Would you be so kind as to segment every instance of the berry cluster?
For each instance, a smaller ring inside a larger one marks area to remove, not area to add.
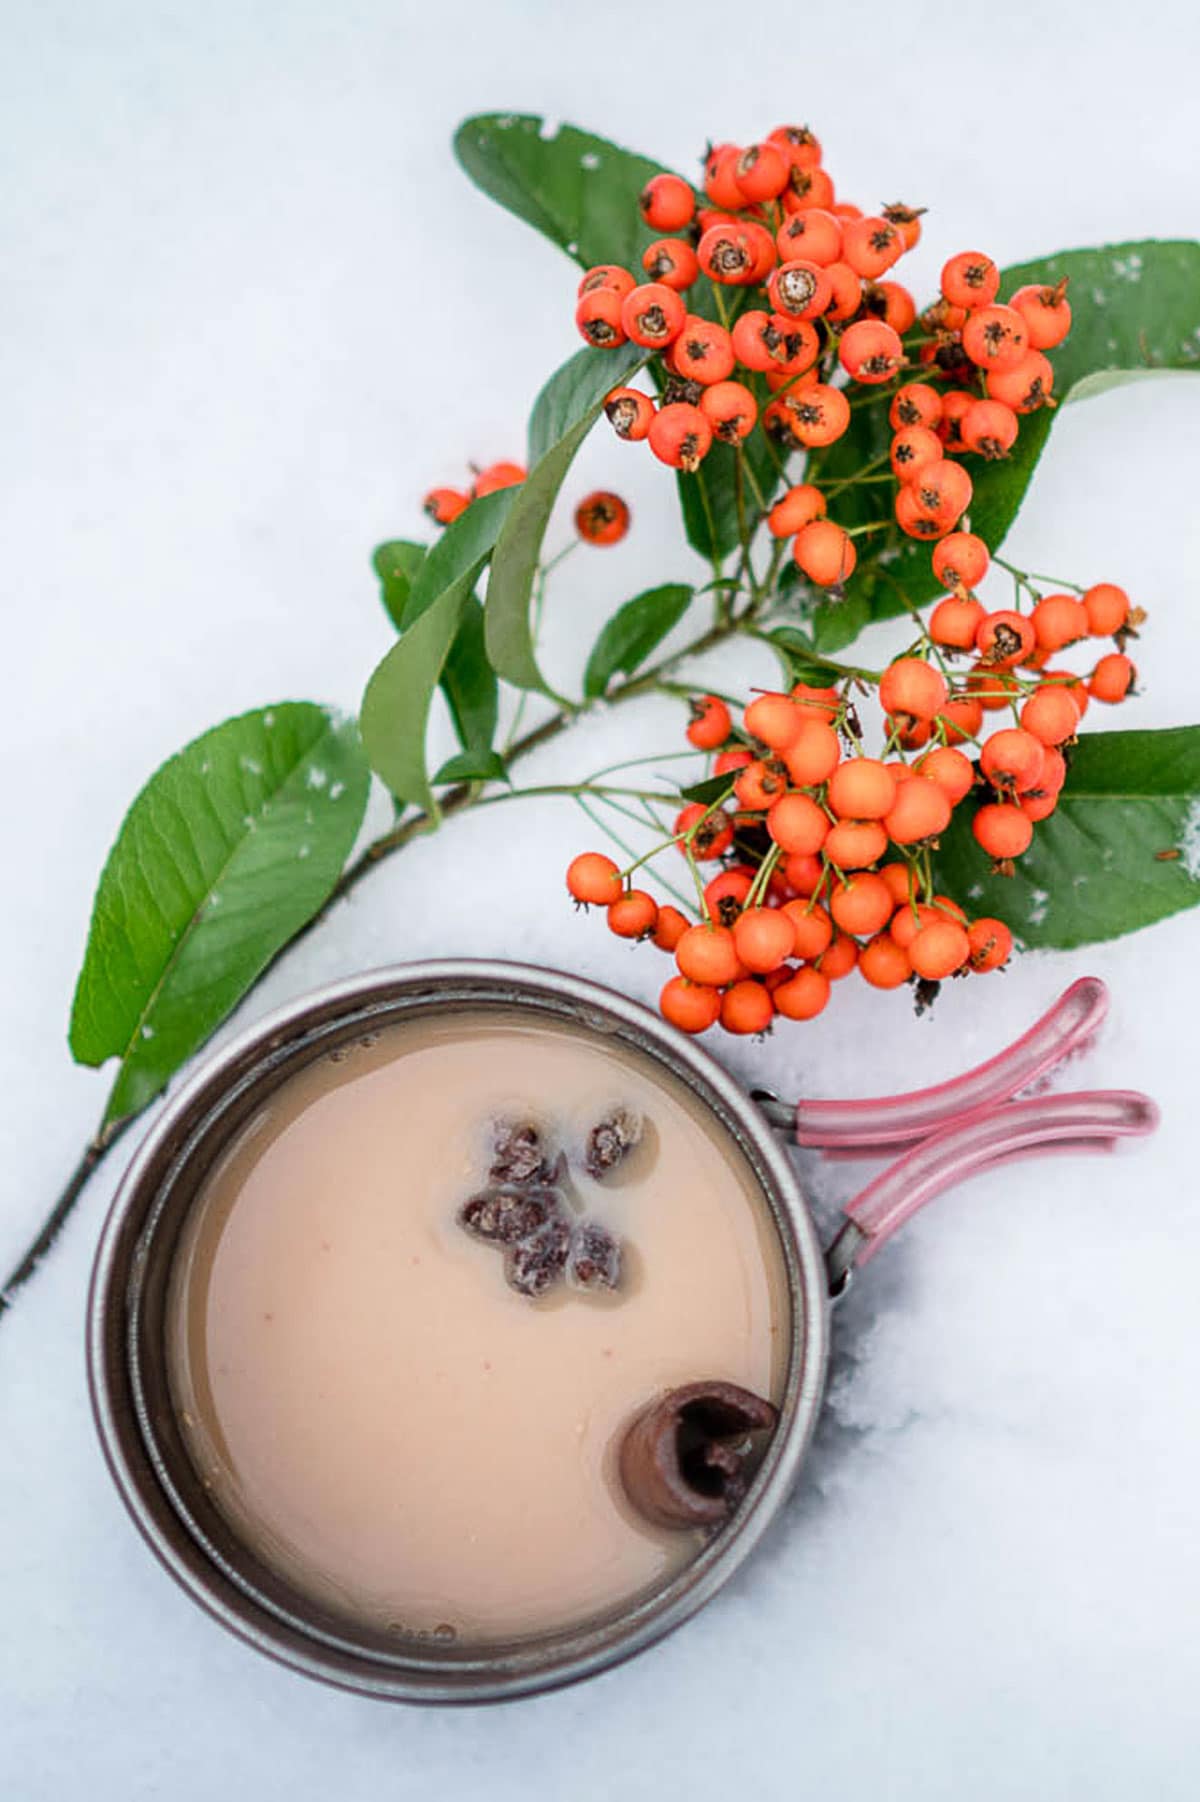
[[[826,687],[799,682],[789,693],[761,692],[745,708],[739,730],[724,699],[711,694],[693,700],[686,736],[693,748],[712,754],[711,775],[726,784],[713,801],[686,805],[656,853],[675,844],[696,877],[696,917],[631,885],[638,863],[623,871],[604,853],[584,852],[567,869],[567,888],[578,904],[605,905],[610,929],[621,938],[648,938],[674,956],[679,972],[664,986],[660,1004],[665,1017],[689,1033],[718,1023],[731,1033],[762,1033],[777,1016],[808,1020],[825,1009],[833,982],[855,970],[880,990],[914,983],[919,1007],[928,1004],[942,979],[1003,966],[1012,950],[1012,931],[999,918],[971,918],[953,897],[935,892],[931,856],[957,807],[970,808],[972,833],[999,873],[1008,873],[1058,802],[1080,720],[1090,701],[1119,702],[1129,689],[1134,668],[1121,648],[1101,657],[1089,679],[1049,665],[1047,659],[1086,635],[1126,637],[1137,621],[1124,590],[1104,582],[1081,593],[1037,596],[1031,611],[988,611],[964,585],[936,608],[926,637],[870,681],[857,671]],[[853,692],[874,692],[886,718],[882,756],[867,756]],[[1014,722],[982,735],[985,715],[1011,708]],[[955,674],[950,658],[968,651],[971,669]]]
[[[958,456],[1004,457],[1016,442],[1020,415],[1052,403],[1053,369],[1043,352],[1065,338],[1072,318],[1064,287],[1026,286],[998,304],[999,272],[989,257],[970,250],[952,257],[943,269],[940,300],[920,316],[910,290],[886,275],[919,238],[921,210],[896,203],[871,215],[836,197],[818,142],[807,127],[783,126],[748,148],[723,143],[706,154],[702,197],[678,175],[660,174],[639,197],[642,217],[660,236],[643,252],[641,280],[624,266],[605,264],[587,270],[579,285],[575,321],[586,342],[602,351],[630,341],[649,350],[655,398],[629,385],[616,388],[606,400],[607,415],[620,438],[643,440],[666,465],[695,472],[717,438],[737,445],[760,424],[784,452],[820,450],[838,440],[849,426],[855,388],[893,384],[911,364],[927,378],[898,387],[890,410],[896,521],[907,535],[934,543],[952,533],[970,503],[973,482]],[[814,585],[838,588],[856,568],[855,536],[827,517],[826,499],[815,486],[793,488],[770,512],[771,532],[792,539],[795,562]]]

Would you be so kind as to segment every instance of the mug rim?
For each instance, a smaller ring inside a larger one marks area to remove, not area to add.
[[[361,1694],[408,1702],[465,1703],[501,1700],[558,1688],[621,1662],[680,1626],[725,1584],[758,1544],[791,1490],[820,1410],[828,1351],[828,1299],[824,1257],[794,1169],[753,1100],[705,1048],[683,1038],[641,1003],[571,974],[499,960],[441,959],[384,966],[310,990],[240,1030],[189,1074],[146,1133],[116,1188],[95,1254],[87,1306],[87,1367],[92,1412],[104,1457],[126,1509],[156,1557],[195,1602],[243,1641],[300,1673]],[[730,1524],[665,1584],[602,1620],[451,1658],[406,1648],[391,1655],[367,1651],[277,1607],[216,1552],[181,1501],[143,1404],[137,1370],[138,1300],[153,1253],[153,1225],[202,1128],[237,1094],[269,1073],[271,1053],[296,1053],[317,1020],[331,1034],[372,1003],[399,1019],[423,995],[556,1013],[593,1033],[615,1027],[690,1088],[751,1167],[782,1254],[790,1309],[788,1366],[777,1428],[745,1499]]]

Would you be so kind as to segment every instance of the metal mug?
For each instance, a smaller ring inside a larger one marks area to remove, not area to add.
[[[432,1703],[496,1701],[544,1690],[591,1675],[638,1652],[688,1619],[723,1585],[757,1544],[793,1486],[820,1409],[827,1363],[830,1303],[903,1221],[943,1189],[989,1165],[1047,1147],[1111,1147],[1120,1138],[1154,1129],[1155,1104],[1131,1091],[1010,1099],[1092,1034],[1107,1008],[1104,986],[1093,978],[1076,982],[1029,1032],[997,1057],[947,1084],[878,1101],[782,1103],[763,1092],[748,1097],[708,1052],[635,1002],[573,976],[500,962],[454,960],[391,967],[326,987],[249,1028],[200,1066],[165,1107],[128,1166],[103,1229],[92,1276],[86,1336],[94,1418],[109,1468],[130,1514],[158,1558],[193,1599],[241,1639],[308,1676],[377,1698]],[[748,1492],[731,1519],[671,1581],[610,1617],[522,1641],[483,1647],[393,1636],[326,1611],[257,1559],[211,1502],[186,1450],[169,1394],[162,1331],[173,1252],[189,1208],[221,1150],[266,1097],[299,1068],[364,1034],[429,1011],[523,1013],[635,1051],[689,1088],[741,1152],[758,1186],[778,1239],[791,1313],[789,1358],[778,1423]],[[824,1253],[794,1170],[775,1135],[779,1128],[834,1155],[903,1154],[846,1207],[846,1223]]]

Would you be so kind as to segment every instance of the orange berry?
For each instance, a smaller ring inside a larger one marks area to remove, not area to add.
[[[839,361],[851,378],[868,386],[890,381],[905,361],[903,345],[899,333],[882,319],[859,320],[848,326],[841,336],[838,348]]]
[[[691,719],[685,734],[689,742],[698,749],[711,750],[725,743],[732,731],[732,722],[728,706],[718,696],[707,695],[693,698],[689,701]]]
[[[737,980],[745,973],[737,952],[732,929],[707,921],[689,927],[679,938],[675,952],[676,963],[682,975],[693,981],[720,987]]]
[[[893,805],[882,824],[893,843],[904,845],[918,844],[938,837],[947,827],[951,817],[953,804],[947,791],[935,781],[918,780],[899,783]]]
[[[821,164],[822,148],[819,141],[808,126],[784,125],[773,129],[768,135],[768,141],[779,145],[785,150],[791,167],[802,170],[815,169]]]
[[[795,320],[812,320],[824,312],[832,293],[831,286],[824,269],[820,264],[803,259],[792,259],[774,268],[767,282],[768,298],[777,315],[781,315],[787,324]]]
[[[949,648],[967,650],[974,647],[976,634],[986,611],[982,604],[972,595],[946,597],[935,607],[930,617],[929,632],[933,643]]]
[[[858,965],[861,975],[871,986],[884,990],[891,990],[903,985],[912,975],[912,967],[907,951],[900,947],[887,931],[876,934],[860,951]]]
[[[920,477],[930,465],[921,465],[913,482],[900,485],[894,499],[894,515],[901,529],[907,536],[926,542],[934,542],[948,534],[957,522],[954,518],[943,518],[925,508],[918,497],[917,488]]]
[[[668,981],[660,995],[659,1008],[665,1019],[680,1030],[694,1034],[701,1033],[713,1025],[719,1017],[722,997],[716,987],[694,983],[681,976],[675,976]]]
[[[798,738],[804,721],[788,694],[768,692],[760,695],[745,708],[744,719],[745,729],[751,736],[760,740],[772,750],[782,753]]]
[[[977,631],[975,643],[983,664],[990,670],[1006,669],[1025,660],[1035,647],[1036,641],[1035,630],[1030,620],[1014,610],[999,610],[986,614]]]
[[[843,883],[835,884],[830,897],[829,910],[835,923],[843,932],[861,936],[872,935],[886,925],[894,910],[894,901],[887,883],[877,874],[866,871],[853,874]]]
[[[902,336],[914,325],[917,315],[916,303],[909,289],[894,280],[868,284],[864,289],[863,302],[864,310]]]
[[[672,363],[676,374],[683,379],[705,385],[727,381],[733,373],[735,362],[732,340],[728,331],[718,323],[688,313],[684,320],[682,329],[672,343]]]
[[[839,323],[850,318],[858,311],[862,297],[862,285],[859,277],[849,264],[840,259],[824,266],[831,290],[831,298],[826,308],[824,317],[828,322]]]
[[[728,989],[721,999],[720,1022],[723,1028],[732,1034],[747,1035],[763,1033],[768,1029],[775,1014],[775,1004],[771,993],[763,984],[750,980],[740,980]]]
[[[786,902],[780,911],[790,920],[793,929],[794,955],[802,959],[813,960],[821,956],[831,941],[833,930],[829,914],[821,904],[802,899]]]
[[[981,748],[980,765],[983,773],[996,788],[1020,792],[1036,787],[1044,762],[1044,745],[1029,731],[1019,727],[1000,730],[986,738]]]
[[[1044,792],[1039,791],[1022,794],[1018,799],[1019,810],[1030,821],[1036,824],[1048,817],[1056,808],[1058,801],[1058,792]]]
[[[922,512],[935,518],[942,525],[953,526],[971,503],[973,488],[970,476],[961,464],[944,457],[937,461],[919,465],[910,488]]]
[[[642,938],[652,935],[657,925],[658,909],[656,902],[646,891],[632,889],[611,902],[607,910],[607,919],[610,930],[618,936],[629,938]]]
[[[750,865],[740,865],[723,871],[708,882],[703,889],[704,908],[708,917],[718,924],[732,928],[752,887],[756,872]]]
[[[1069,671],[1054,669],[1047,665],[1041,672],[1041,686],[1060,686],[1068,693],[1075,704],[1081,719],[1086,714],[1089,704],[1089,696],[1084,678]]]
[[[694,191],[686,181],[672,173],[662,173],[651,178],[642,190],[639,199],[639,209],[646,224],[656,231],[677,231],[687,226],[693,218],[696,203]]]
[[[976,737],[982,724],[983,708],[978,698],[972,694],[954,697],[943,706],[937,717],[937,722],[944,732],[946,742],[951,746]]]
[[[995,859],[1002,862],[1020,855],[1027,849],[1032,839],[1033,825],[1019,806],[1005,801],[984,805],[976,815],[972,825],[973,834],[983,850]]]
[[[935,388],[923,383],[906,383],[898,389],[890,404],[888,418],[893,431],[898,432],[910,427],[920,425],[933,431],[942,418],[942,397]]]
[[[789,172],[789,184],[782,197],[785,212],[800,211],[810,206],[830,210],[834,204],[834,192],[832,180],[824,169],[818,166],[804,167],[793,164]]]
[[[791,780],[798,787],[814,787],[826,782],[840,761],[841,749],[836,733],[822,720],[806,716],[797,708],[801,721],[801,728],[797,737],[784,753],[784,760]]]
[[[948,698],[948,686],[944,677],[933,665],[920,658],[903,657],[893,661],[884,672],[879,687],[880,703],[889,714],[911,720],[933,720]]]
[[[715,207],[735,210],[743,204],[743,198],[735,176],[736,165],[741,152],[740,146],[723,143],[710,148],[705,162],[704,183],[705,193]]]
[[[790,166],[788,157],[780,146],[770,141],[750,146],[741,152],[734,165],[734,178],[744,201],[753,204],[777,198],[788,183]]]
[[[744,748],[722,751],[714,760],[713,771],[714,776],[733,774],[747,767],[755,761],[751,752]]]
[[[476,478],[473,487],[474,497],[479,498],[491,493],[519,485],[526,479],[527,471],[523,465],[509,461],[501,461],[484,468]]]
[[[799,445],[809,449],[825,447],[841,437],[850,423],[849,403],[843,391],[818,382],[792,397],[787,408],[789,430]]]
[[[627,336],[622,323],[623,296],[607,286],[598,286],[584,293],[577,303],[575,314],[576,326],[587,343],[595,348],[607,349],[618,346],[626,341]]]
[[[936,432],[926,426],[917,425],[904,428],[894,435],[890,449],[890,459],[892,470],[898,481],[905,482],[913,480],[925,466],[941,459],[944,454],[943,445]]]
[[[844,221],[842,255],[846,263],[861,277],[868,280],[876,280],[903,255],[905,246],[899,230],[888,220],[878,215]]]
[[[714,432],[709,420],[698,407],[685,402],[674,402],[661,407],[655,415],[648,434],[650,449],[663,463],[693,474],[711,447]]]
[[[746,968],[754,973],[765,974],[794,954],[795,935],[792,923],[782,910],[759,905],[743,912],[734,924],[733,931],[736,950]]]
[[[1018,437],[1019,421],[1014,410],[1003,402],[989,398],[974,401],[963,415],[961,429],[964,446],[988,460],[999,460],[1007,455]]]
[[[894,862],[883,866],[879,872],[881,878],[885,883],[897,906],[912,903],[916,893],[916,878],[912,868],[908,863]]]
[[[1047,286],[1034,284],[1023,286],[1014,293],[1009,304],[1020,313],[1026,322],[1030,344],[1040,352],[1054,347],[1065,339],[1071,328],[1071,309],[1066,297],[1067,279],[1054,286]]]
[[[728,816],[722,809],[710,809],[693,802],[680,811],[674,823],[674,832],[681,853],[685,854],[689,846],[693,857],[700,861],[709,861],[721,857],[730,848],[733,838],[733,825]]]
[[[654,944],[664,951],[673,953],[685,931],[689,929],[690,923],[686,915],[672,905],[659,906],[653,937]]]
[[[470,504],[471,496],[459,490],[447,487],[438,487],[429,491],[423,498],[422,508],[426,515],[438,525],[446,526],[462,514]]]
[[[986,386],[989,397],[1004,402],[1020,415],[1026,415],[1051,402],[1054,382],[1054,369],[1047,357],[1040,350],[1030,350],[1014,367],[991,368],[986,374]]]
[[[698,280],[700,273],[699,264],[692,246],[684,239],[667,237],[654,241],[642,254],[642,267],[651,282],[661,283],[679,292],[684,291]]]
[[[827,1005],[831,991],[829,974],[819,969],[806,966],[798,969],[784,982],[774,990],[772,999],[776,1010],[781,1016],[793,1020],[806,1020],[816,1017]]]
[[[970,954],[970,943],[967,931],[953,920],[941,917],[922,925],[914,936],[907,953],[915,973],[927,980],[940,980],[950,975],[967,961]]]
[[[941,276],[941,293],[949,305],[969,309],[985,307],[994,299],[1000,284],[1000,272],[992,259],[980,252],[964,251],[949,259],[943,268]]]
[[[962,800],[974,786],[975,772],[973,764],[963,753],[949,746],[941,746],[925,754],[918,763],[917,770],[923,778],[933,781],[947,793],[953,806]]]
[[[949,588],[974,588],[986,575],[990,561],[987,546],[981,538],[971,533],[954,532],[944,539],[935,547],[932,556],[932,568],[937,579]]]
[[[616,864],[610,857],[600,853],[586,852],[575,857],[568,867],[566,878],[568,891],[576,901],[582,904],[608,905],[619,896],[621,885],[620,873]]]
[[[648,436],[656,412],[650,397],[633,388],[623,387],[611,391],[604,404],[604,411],[617,436],[628,441],[641,441]]]
[[[961,336],[963,350],[974,364],[989,371],[1007,371],[1015,368],[1022,362],[1029,350],[1028,328],[1022,315],[1010,306],[991,304],[972,311],[963,326]]]
[[[969,962],[972,970],[981,972],[999,968],[1008,960],[1013,948],[1012,933],[1005,923],[995,918],[985,917],[972,922],[968,930],[970,953]]]
[[[611,291],[620,299],[636,285],[634,275],[623,266],[610,264],[595,265],[585,271],[577,287],[577,299],[581,299],[587,294],[604,289]]]
[[[933,726],[931,721],[915,721],[905,715],[885,715],[885,723],[889,737],[894,736],[898,739],[899,745],[905,749],[919,749],[929,742],[933,734]]]
[[[747,437],[756,424],[758,413],[758,406],[753,394],[744,384],[734,381],[721,381],[705,388],[698,403],[701,411],[709,421],[716,437],[727,443],[736,443]]]
[[[575,525],[579,536],[584,542],[596,546],[608,546],[619,542],[629,531],[630,513],[627,503],[619,496],[609,491],[595,491],[582,499],[575,510]]]
[[[1082,598],[1090,633],[1096,636],[1110,636],[1121,630],[1128,618],[1130,603],[1126,591],[1117,585],[1109,583],[1099,583],[1087,589]]]
[[[783,868],[788,887],[799,897],[810,897],[818,892],[825,878],[825,867],[819,855],[807,853],[785,854]]]
[[[1110,653],[1098,661],[1088,683],[1088,691],[1093,698],[1106,703],[1115,704],[1124,699],[1136,680],[1136,668],[1130,659],[1122,653]]]
[[[1089,631],[1087,612],[1082,602],[1066,594],[1054,594],[1040,599],[1029,615],[1039,649],[1054,652],[1085,637]]]
[[[726,285],[746,286],[755,281],[758,253],[754,238],[746,223],[736,219],[709,224],[702,234],[697,245],[697,257],[701,270],[714,281]]]
[[[776,234],[776,245],[781,262],[800,259],[823,267],[840,259],[842,240],[842,224],[831,212],[815,207],[787,216]]]
[[[887,851],[888,839],[886,831],[878,820],[842,819],[831,827],[823,847],[824,856],[840,870],[863,870],[876,862]]]
[[[767,814],[767,829],[772,839],[786,853],[814,855],[822,849],[831,825],[824,811],[810,796],[802,794],[784,794],[772,803]]]
[[[839,586],[851,576],[856,566],[857,556],[853,541],[843,529],[827,519],[818,519],[805,526],[796,537],[793,544],[793,557],[797,565],[814,584],[823,587]]]
[[[882,818],[890,810],[896,795],[896,779],[881,761],[868,757],[856,756],[841,762],[828,781],[827,796],[829,806],[842,819],[869,820]]]
[[[621,326],[626,338],[645,348],[660,349],[674,342],[683,330],[687,319],[684,303],[676,291],[662,283],[652,282],[638,285],[625,295],[621,303]]]
[[[1055,685],[1041,686],[1024,704],[1020,713],[1020,726],[1046,746],[1057,746],[1076,737],[1079,720],[1076,704],[1065,688]]]
[[[829,721],[835,719],[840,709],[840,696],[836,685],[817,686],[798,681],[791,689],[792,698],[802,710]]]
[[[734,783],[735,796],[742,807],[755,811],[761,811],[771,807],[778,797],[784,795],[789,785],[789,778],[786,766],[780,759],[757,759],[738,774]]]
[[[770,510],[767,516],[768,529],[775,538],[791,537],[813,521],[824,517],[826,510],[825,498],[819,489],[811,484],[799,484],[790,488]]]
[[[828,947],[813,966],[831,982],[847,977],[855,967],[858,957],[858,947],[855,939],[844,932],[837,932]]]

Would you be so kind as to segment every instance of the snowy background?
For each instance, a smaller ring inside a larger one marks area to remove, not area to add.
[[[106,1078],[70,1066],[62,1037],[97,871],[129,797],[163,756],[220,717],[273,699],[309,697],[352,707],[389,637],[367,561],[375,541],[419,530],[419,494],[477,460],[520,454],[526,405],[548,369],[573,349],[571,266],[471,190],[447,153],[453,125],[469,110],[523,108],[569,118],[681,165],[712,135],[748,139],[789,117],[812,120],[846,197],[933,204],[910,280],[926,289],[945,255],[967,244],[1009,261],[1057,247],[1200,229],[1193,170],[1195,14],[1139,38],[1115,11],[1052,1],[1038,15],[931,4],[758,12],[723,6],[442,5],[10,0],[0,8],[0,394],[0,536],[5,600],[2,1181],[0,1267],[13,1263],[101,1112]],[[658,1798],[818,1793],[857,1799],[1193,1798],[1197,1788],[1200,1599],[1195,1047],[1196,919],[1188,916],[1083,955],[1027,957],[1005,978],[951,987],[931,1022],[853,979],[817,1025],[720,1052],[736,1070],[787,1093],[875,1092],[988,1055],[1085,970],[1112,983],[1113,1019],[1078,1079],[1149,1088],[1165,1110],[1159,1139],[1113,1162],[1063,1160],[979,1182],[914,1225],[839,1311],[832,1401],[804,1482],[760,1555],[700,1619],[634,1664],[575,1690],[486,1712],[395,1710],[317,1688],[255,1656],[198,1613],[144,1552],[106,1477],[88,1419],[80,1338],[89,1258],[126,1146],[92,1185],[62,1245],[0,1330],[0,1757],[12,1802],[270,1797]],[[1115,392],[1064,415],[1010,549],[1026,566],[1124,582],[1153,613],[1141,656],[1146,695],[1117,715],[1121,724],[1185,724],[1198,716],[1200,518],[1194,504],[1200,385],[1182,377]],[[323,980],[399,957],[498,953],[571,967],[650,997],[665,971],[559,901],[563,858],[592,835],[568,803],[545,802],[461,822],[378,873],[248,1004],[244,1020]],[[588,446],[567,490],[616,483],[635,506],[630,540],[567,564],[551,607],[547,662],[565,678],[611,605],[651,581],[686,574],[664,473],[605,434]],[[584,729],[529,770],[544,781],[669,741],[676,714],[650,703]],[[860,1173],[836,1166],[806,1172],[826,1219]],[[766,676],[752,658],[721,669],[728,683]]]

